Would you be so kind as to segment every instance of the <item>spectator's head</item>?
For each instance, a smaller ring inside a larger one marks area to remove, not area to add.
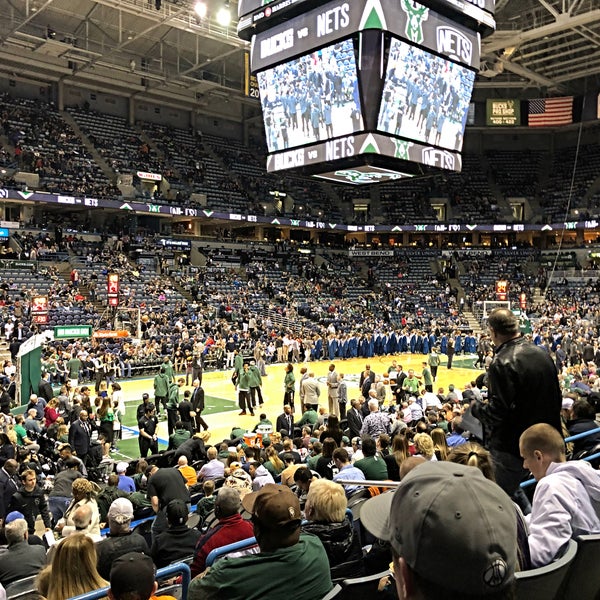
[[[262,552],[268,552],[281,548],[293,546],[299,541],[300,534],[301,514],[299,500],[297,496],[286,486],[274,484],[267,484],[258,491],[247,495],[242,501],[243,508],[252,515],[255,536]]]
[[[409,473],[402,481],[395,493],[386,493],[368,501],[361,508],[361,519],[367,530],[380,539],[391,542],[397,590],[400,598],[413,599],[433,599],[442,598],[456,600],[466,597],[473,599],[485,598],[499,600],[513,597],[514,574],[517,563],[517,535],[516,514],[511,500],[494,482],[487,480],[479,470],[447,462],[424,462]],[[465,497],[471,498],[472,502],[465,502]]]
[[[351,462],[350,460],[348,452],[345,448],[336,448],[333,453],[333,458],[339,468]]]
[[[188,514],[188,508],[185,502],[179,499],[172,499],[167,505],[166,511],[168,523],[172,527],[181,526],[187,524]]]
[[[86,503],[81,505],[74,511],[73,516],[73,523],[75,527],[76,531],[86,531],[90,525],[92,520],[93,515],[91,507],[89,504]]]
[[[115,473],[111,473],[108,477],[107,482],[107,486],[110,487],[118,487],[118,486],[120,482],[119,475]]]
[[[252,478],[243,468],[234,468],[226,479],[222,489],[229,488],[234,489],[239,495],[243,499],[248,493],[252,491]],[[220,489],[219,494],[222,493]]]
[[[94,483],[84,478],[79,478],[73,481],[72,488],[72,495],[76,502],[85,499],[90,500],[95,494],[97,487]]]
[[[315,480],[311,471],[311,470],[305,467],[301,467],[296,470],[293,475],[294,481],[300,490],[305,493],[308,492],[310,487]]]
[[[376,455],[376,441],[369,436],[364,436],[362,439],[362,449],[364,457],[372,457]]]
[[[322,455],[325,457],[332,457],[334,451],[338,446],[335,440],[330,437],[328,437],[323,440]]]
[[[215,516],[220,519],[229,517],[239,512],[241,507],[241,501],[240,496],[234,489],[228,488],[222,488],[219,492],[216,498],[214,512],[215,510]]]
[[[184,467],[188,465],[188,460],[187,456],[183,455],[179,457],[177,463],[178,463],[178,467]],[[216,448],[213,449],[216,450]]]
[[[4,464],[3,468],[8,474],[12,476],[16,474],[18,469],[19,463],[14,459],[8,459]]]
[[[122,475],[120,474],[125,474],[129,465],[127,462],[123,461],[119,462],[118,462],[116,466],[116,470],[117,474]]]
[[[433,441],[430,435],[426,433],[418,433],[414,436],[413,440],[418,453],[419,454],[428,460],[431,460],[434,454],[434,446]]]
[[[131,552],[121,556],[113,561],[110,573],[110,587],[108,594],[109,600],[148,600],[156,592],[158,585],[155,580],[155,568],[151,557],[139,552]]]
[[[400,465],[399,473],[400,477],[400,481],[404,479],[408,473],[421,464],[428,461],[422,456],[408,456]]]
[[[9,521],[7,516],[5,528],[5,534],[6,540],[9,546],[27,540],[28,536],[28,527],[27,522],[22,514],[18,513],[20,516]],[[13,513],[9,513],[11,516]]]
[[[574,401],[571,408],[572,414],[573,419],[595,419],[595,411],[591,404],[587,400],[583,399],[579,399]]]
[[[216,447],[212,446],[208,448],[207,452],[207,456],[209,460],[213,460],[217,458],[218,455],[218,451]]]
[[[458,435],[462,435],[465,431],[463,426],[462,423],[462,418],[458,416],[453,419],[453,420],[449,422],[449,429],[451,429],[453,433],[457,434]]]
[[[37,483],[37,479],[36,472],[32,469],[27,469],[20,474],[21,481],[23,486],[26,491],[32,491],[36,487]]]
[[[474,442],[467,442],[453,448],[449,454],[447,460],[455,463],[478,468],[484,475],[488,479],[495,481],[494,465],[490,453],[480,445]]]
[[[336,430],[340,428],[340,424],[339,419],[336,415],[329,415],[327,425],[327,429],[336,429]]]
[[[497,308],[490,312],[488,316],[488,327],[490,331],[490,336],[493,343],[497,346],[519,335],[520,330],[519,325],[519,321],[512,311],[506,308]]]
[[[530,471],[534,478],[538,481],[545,476],[548,468],[552,462],[565,462],[566,458],[566,453],[564,440],[560,433],[552,426],[544,423],[539,423],[528,428],[521,435],[519,442],[520,453],[523,460],[523,466]]]
[[[205,496],[212,496],[214,492],[215,488],[215,484],[213,480],[206,480],[202,485],[203,492]]]
[[[305,509],[306,518],[311,521],[331,523],[340,523],[344,521],[347,505],[347,501],[344,489],[341,485],[332,481],[325,479],[317,479],[310,487],[306,500]]]
[[[131,522],[133,520],[134,514],[133,506],[131,502],[128,498],[116,498],[111,504],[107,514],[107,520],[110,530],[111,535],[113,535],[129,531]]]

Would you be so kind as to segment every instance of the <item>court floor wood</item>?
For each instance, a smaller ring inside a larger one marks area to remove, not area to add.
[[[231,409],[212,414],[203,414],[208,424],[211,435],[210,443],[216,443],[228,437],[233,426],[239,426],[251,430],[258,421],[258,411],[255,417],[238,415],[236,390],[231,382],[231,370],[204,373],[202,383],[205,393],[208,397],[222,398],[236,403]],[[348,395],[349,401],[359,395],[358,379],[367,362],[376,374],[382,375],[395,358],[406,370],[411,368],[420,374],[424,355],[403,354],[395,356],[375,357],[369,360],[361,359],[338,360],[334,361],[337,371],[343,373],[348,383]],[[262,410],[273,423],[282,411],[284,390],[285,364],[275,364],[267,366],[267,376],[263,378],[262,392],[265,403]],[[449,370],[444,366],[440,366],[434,390],[442,386],[447,394],[449,383],[461,389],[465,384],[473,380],[479,372],[471,367],[476,356],[457,356],[454,361],[455,365]],[[134,407],[141,402],[141,396],[146,391],[153,397],[152,378],[121,381],[129,413],[133,413]],[[305,365],[322,382],[321,399],[326,407],[327,401],[325,378],[331,361],[318,361],[293,365],[297,382],[300,377],[300,368]],[[159,427],[159,434],[162,439],[167,440],[167,423],[162,421]],[[470,369],[457,365],[470,365]],[[299,403],[297,398],[297,413]]]

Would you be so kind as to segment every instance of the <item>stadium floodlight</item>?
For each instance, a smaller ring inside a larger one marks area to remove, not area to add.
[[[218,24],[224,27],[228,27],[231,22],[231,16],[229,4],[227,0],[218,12],[216,17]]]
[[[194,6],[194,10],[196,14],[200,19],[204,19],[206,17],[207,13],[207,7],[206,2],[202,1],[203,0],[198,0],[195,4]]]

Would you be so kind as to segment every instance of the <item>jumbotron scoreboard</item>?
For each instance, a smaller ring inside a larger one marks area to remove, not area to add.
[[[494,0],[335,0],[324,3],[313,0],[239,0],[239,37],[251,40],[250,68],[257,78],[268,150],[267,171],[272,172],[293,169],[333,181],[357,185],[389,181],[426,174],[441,169],[460,172],[463,137],[476,72],[479,68],[481,36],[494,31]]]

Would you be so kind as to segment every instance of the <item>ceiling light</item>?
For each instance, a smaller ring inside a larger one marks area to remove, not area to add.
[[[226,2],[223,6],[218,12],[216,17],[218,24],[224,27],[228,27],[231,22],[231,14],[229,8],[229,2]]]
[[[195,3],[194,10],[195,12],[199,18],[203,19],[206,17],[207,13],[207,7],[206,3],[200,0],[199,0]]]

